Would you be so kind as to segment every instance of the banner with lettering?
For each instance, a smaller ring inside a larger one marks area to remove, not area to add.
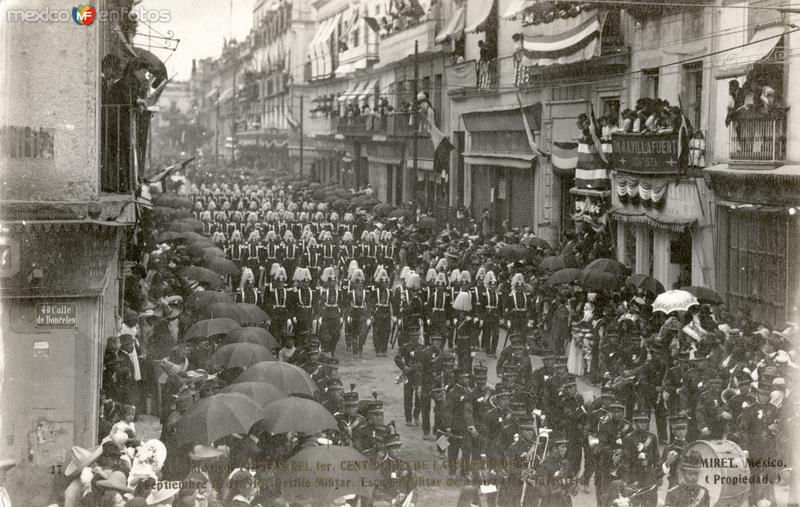
[[[612,136],[613,152],[612,167],[619,171],[630,173],[653,175],[662,175],[679,174],[686,165],[686,153],[681,153],[679,146],[679,135],[676,131],[672,133],[654,134],[614,133]]]

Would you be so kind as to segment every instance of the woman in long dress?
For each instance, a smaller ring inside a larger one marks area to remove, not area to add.
[[[588,302],[583,305],[583,316],[580,321],[575,322],[572,327],[572,338],[570,342],[567,354],[567,364],[568,372],[580,377],[590,367],[585,364],[585,354],[587,345],[587,341],[591,342],[593,334],[593,304]]]

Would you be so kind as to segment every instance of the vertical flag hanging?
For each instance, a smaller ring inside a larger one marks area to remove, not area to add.
[[[517,92],[516,96],[522,117],[522,119],[528,141],[530,147],[534,155],[544,154],[538,147],[536,143],[532,132],[520,97],[519,92]]]
[[[429,102],[425,102],[426,106],[426,126],[431,138],[434,154],[433,158],[434,164],[434,171],[439,174],[441,179],[446,183],[449,179],[449,154],[454,148],[447,136],[435,125],[435,112]]]

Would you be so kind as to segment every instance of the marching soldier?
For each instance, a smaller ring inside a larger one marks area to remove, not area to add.
[[[684,412],[675,415],[669,416],[670,432],[673,441],[663,449],[661,463],[662,473],[667,476],[668,486],[670,489],[678,484],[678,471],[682,458],[688,447],[688,443],[686,439],[688,428],[688,419],[686,413]]]
[[[264,304],[271,319],[269,327],[270,334],[283,346],[284,344],[284,338],[288,330],[288,323],[290,319],[289,306],[290,291],[285,288],[286,272],[283,267],[278,267],[275,272],[273,279],[272,288],[264,297]]]
[[[448,348],[453,348],[453,341],[452,336],[449,331],[449,318],[451,303],[449,292],[446,289],[446,278],[443,272],[436,275],[433,289],[429,291],[429,295],[425,305],[426,315],[426,322],[429,335],[438,335],[443,337],[447,337]]]
[[[595,483],[597,505],[605,505],[612,480],[613,481],[623,479],[621,474],[623,438],[632,431],[631,423],[625,420],[625,407],[620,403],[609,403],[608,408],[609,415],[604,417],[598,425],[598,440],[599,438]]]
[[[458,360],[458,368],[464,369],[468,372],[472,370],[472,352],[471,348],[474,329],[474,325],[470,314],[471,310],[470,295],[466,292],[459,292],[452,306],[456,316],[453,320],[456,345],[456,353]]]
[[[433,335],[430,339],[430,345],[426,347],[418,354],[417,361],[417,380],[416,384],[418,392],[418,404],[422,417],[423,440],[433,440],[431,433],[431,423],[430,419],[431,411],[432,392],[435,385],[435,378],[441,378],[441,373],[440,356],[442,348],[442,337],[438,335]]]
[[[412,272],[407,275],[405,282],[405,290],[400,290],[398,296],[396,305],[397,309],[393,314],[398,315],[401,320],[402,332],[400,346],[407,341],[420,342],[420,320],[424,312],[423,305],[416,292],[420,289],[420,278],[418,274]]]
[[[368,233],[368,240],[363,247],[363,260],[359,263],[367,276],[372,276],[378,264],[378,255],[380,248],[379,249],[378,239],[374,233]]]
[[[482,427],[484,431],[479,435],[482,448],[482,452],[486,453],[491,462],[496,464],[501,463],[504,458],[504,450],[513,442],[513,434],[509,434],[506,430],[507,424],[512,416],[510,408],[510,399],[511,393],[505,387],[499,386],[489,400],[488,409],[482,415],[483,420]]]
[[[367,309],[368,299],[368,292],[363,288],[364,278],[364,272],[360,269],[356,269],[350,278],[352,286],[348,293],[345,304],[347,305],[347,325],[345,331],[346,345],[348,350],[352,350],[353,353],[360,356],[362,353],[370,322],[369,322]]]
[[[343,398],[343,411],[335,413],[334,416],[339,426],[339,445],[347,446],[355,444],[354,436],[366,423],[365,418],[358,413],[359,401],[359,396],[355,389],[355,384],[351,384],[349,392],[344,393]]]
[[[756,396],[755,404],[744,410],[738,424],[738,431],[742,448],[748,452],[751,479],[758,478],[763,484],[752,482],[750,493],[750,505],[756,505],[758,501],[765,498],[774,504],[775,500],[769,473],[771,469],[766,465],[775,454],[774,443],[776,435],[778,431],[779,411],[770,401],[772,385],[760,382],[754,389]]]
[[[243,253],[243,263],[253,271],[254,273],[259,272],[260,260],[259,262],[260,242],[257,231],[253,231],[249,236],[246,247]]]
[[[512,279],[512,288],[510,293],[504,306],[506,313],[508,332],[521,334],[523,337],[527,337],[529,327],[532,327],[531,312],[531,306],[528,296],[524,290],[524,279],[521,273],[516,273]]]
[[[322,267],[336,267],[338,264],[337,248],[332,243],[332,235],[330,231],[325,230],[321,234],[322,246],[321,250],[322,262]]]
[[[406,502],[408,497],[413,495],[415,491],[415,484],[414,475],[409,464],[400,459],[400,448],[401,444],[399,435],[395,434],[391,435],[385,444],[386,450],[386,455],[378,464],[380,475],[380,480],[373,492],[373,500],[377,502],[383,501],[393,505],[413,505],[413,501]]]
[[[255,280],[254,275],[251,269],[247,267],[242,269],[242,274],[240,278],[240,285],[235,298],[236,302],[243,303],[253,304],[257,305],[261,303],[261,293],[255,285]]]
[[[622,466],[624,479],[628,485],[642,489],[649,490],[639,495],[636,504],[645,507],[655,507],[657,503],[657,486],[661,481],[661,469],[657,437],[648,431],[650,414],[643,410],[633,414],[634,431],[622,439]]]
[[[538,438],[536,424],[530,417],[522,417],[517,424],[518,434],[514,436],[514,441],[508,446],[505,452],[505,471],[508,478],[503,482],[498,495],[498,505],[507,506],[514,506],[533,507],[538,506],[542,488],[537,486],[535,477],[532,475],[538,465],[537,458],[542,454],[537,448]]]
[[[291,296],[288,302],[289,313],[291,314],[295,337],[297,342],[298,348],[302,347],[312,332],[313,328],[314,312],[314,306],[316,302],[315,292],[309,286],[312,280],[310,271],[304,268],[300,268],[299,279],[299,286],[295,289],[291,291]]]
[[[282,247],[278,252],[280,264],[285,268],[287,273],[294,273],[295,268],[299,266],[298,260],[301,256],[301,251],[296,245],[294,236],[291,230],[287,230],[284,234],[283,239],[284,242]]]
[[[387,273],[383,268],[375,274],[376,287],[372,291],[369,301],[370,305],[370,314],[372,319],[373,341],[376,356],[381,357],[385,357],[387,352],[390,335],[392,331],[393,321],[396,321],[392,313],[392,293],[389,287],[389,278]]]
[[[475,420],[478,437],[473,443],[472,450],[472,461],[477,462],[480,458],[480,454],[486,454],[486,450],[484,441],[488,435],[489,429],[485,426],[486,420],[483,415],[490,411],[492,407],[490,401],[495,391],[494,387],[488,384],[488,368],[481,363],[473,367],[474,386],[472,386],[473,404],[473,413],[476,414]]]
[[[501,317],[504,313],[501,294],[497,291],[497,281],[494,272],[488,271],[484,278],[484,286],[480,293],[480,301],[482,312],[480,326],[482,329],[482,339],[481,348],[486,352],[489,357],[495,358],[499,341],[499,333]]]
[[[334,354],[341,334],[341,326],[343,322],[341,294],[337,284],[335,270],[331,267],[326,267],[323,271],[321,277],[321,281],[324,286],[320,289],[320,293],[318,299],[318,327],[324,351]]]
[[[422,352],[420,343],[409,340],[402,344],[398,353],[394,359],[395,363],[402,373],[400,381],[403,385],[403,395],[404,413],[407,426],[415,426],[419,425],[420,402],[419,398],[420,390],[416,389],[419,378],[419,369],[418,355]]]
[[[710,503],[710,499],[707,489],[698,483],[699,476],[702,465],[702,456],[696,451],[690,451],[683,456],[680,467],[683,481],[672,487],[668,490],[665,501],[664,507],[683,507],[687,506],[696,507],[709,507]]]
[[[348,268],[352,262],[356,261],[356,250],[353,244],[353,236],[351,231],[345,231],[342,236],[342,242],[339,246],[338,253],[338,263],[341,270]]]
[[[571,497],[577,494],[577,485],[568,454],[568,441],[564,435],[559,433],[552,433],[549,438],[552,448],[548,454],[543,460],[539,470],[537,470],[537,477],[543,484],[541,499],[541,505],[551,507],[572,507]]]
[[[447,449],[448,459],[448,471],[451,476],[455,476],[457,469],[457,460],[461,451],[461,458],[460,475],[465,478],[469,478],[472,440],[478,436],[474,421],[472,398],[468,388],[469,370],[460,368],[454,372],[456,383],[447,393],[445,413],[447,433],[449,440],[449,445]]]
[[[233,229],[231,236],[230,234],[231,243],[228,247],[227,252],[228,257],[235,263],[240,270],[243,268],[244,249],[241,243],[241,235],[238,230]],[[232,275],[231,282],[232,287],[237,287],[240,281],[241,275]]]
[[[372,395],[374,399],[368,400],[365,408],[366,418],[366,423],[359,430],[355,432],[355,440],[354,447],[363,453],[374,455],[377,450],[375,438],[375,429],[384,425],[384,420],[383,401],[377,399],[377,392],[373,391]]]
[[[392,234],[388,231],[384,231],[381,235],[382,246],[381,244],[378,255],[379,259],[378,262],[383,265],[389,274],[393,275],[397,262],[398,258],[395,246],[392,240]]]
[[[332,383],[323,389],[324,399],[321,404],[335,417],[339,413],[344,411],[344,386],[340,383]],[[338,437],[333,440],[338,445],[349,445],[339,443]]]
[[[695,419],[702,439],[721,439],[725,430],[727,421],[732,420],[732,414],[726,410],[723,402],[720,397],[721,379],[717,378],[705,380],[695,411]]]
[[[304,255],[304,267],[311,273],[313,284],[318,285],[320,278],[320,273],[322,269],[322,265],[320,252],[318,250],[316,241],[313,236],[309,238]]]

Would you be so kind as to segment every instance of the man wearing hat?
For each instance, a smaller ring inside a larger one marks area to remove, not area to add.
[[[597,504],[602,506],[602,500],[605,496],[612,481],[617,480],[621,478],[622,453],[623,441],[626,436],[634,430],[631,423],[625,419],[625,406],[618,402],[610,402],[607,407],[608,416],[601,419],[598,425],[598,437],[599,441],[596,465],[595,483]]]
[[[780,411],[770,402],[772,385],[764,382],[759,382],[758,386],[754,388],[756,397],[756,403],[744,410],[739,420],[738,431],[740,438],[739,443],[742,448],[748,452],[751,478],[760,477],[766,484],[751,483],[750,496],[750,504],[755,505],[761,498],[766,498],[774,503],[774,495],[771,482],[768,480],[770,468],[765,465],[774,457],[776,451],[774,447],[775,438],[779,430]],[[766,464],[761,466],[762,461]]]
[[[384,266],[390,276],[394,274],[398,259],[397,249],[394,244],[391,232],[385,231],[381,236],[382,243],[379,247],[378,256],[378,262]]]
[[[380,479],[373,492],[373,501],[378,502],[388,502],[392,505],[402,505],[409,495],[413,495],[416,486],[413,472],[409,464],[400,458],[401,441],[398,434],[390,434],[384,445],[387,453],[378,464]],[[414,503],[412,499],[410,504]]]
[[[686,412],[682,412],[668,417],[672,441],[665,447],[662,453],[661,463],[662,473],[667,476],[669,489],[678,484],[678,476],[679,468],[682,458],[688,447],[688,443],[686,439],[688,428],[688,418]]]
[[[512,286],[511,291],[507,298],[505,307],[507,324],[510,333],[519,333],[525,336],[532,325],[532,302],[529,298],[524,289],[524,278],[521,273],[516,273],[512,279]]]
[[[722,381],[718,378],[712,378],[705,381],[701,387],[700,396],[695,411],[695,420],[702,439],[721,439],[725,430],[727,422],[732,420],[732,414],[726,410],[720,396]]]
[[[442,336],[433,334],[430,338],[430,345],[422,349],[417,356],[417,379],[416,384],[418,391],[418,405],[421,413],[423,436],[423,440],[432,440],[430,415],[431,409],[432,392],[435,377],[441,376],[441,371],[440,356],[442,349]]]
[[[369,299],[369,311],[372,320],[373,342],[375,352],[377,357],[385,357],[387,352],[390,335],[392,328],[393,315],[392,310],[392,303],[393,295],[389,285],[390,280],[385,269],[379,269],[375,276],[376,286],[372,289]]]
[[[360,431],[361,427],[366,424],[365,418],[358,413],[359,399],[358,392],[355,391],[355,384],[351,384],[349,392],[343,393],[343,411],[334,413],[334,417],[337,421],[339,427],[338,444],[345,446],[354,444],[354,435],[356,431]]]
[[[312,281],[311,272],[307,269],[301,267],[300,272],[299,286],[295,289],[291,291],[288,301],[289,312],[292,316],[293,330],[298,347],[302,347],[305,343],[311,333],[313,328],[314,308],[317,303],[318,295],[309,287]]]
[[[375,391],[372,392],[373,399],[367,401],[365,409],[366,417],[366,422],[354,433],[354,446],[363,453],[372,453],[373,458],[377,456],[377,451],[375,437],[375,429],[384,425],[384,416],[383,401],[378,399],[378,393]]]
[[[320,290],[318,300],[318,327],[321,340],[323,347],[323,351],[335,354],[335,349],[340,337],[343,320],[343,313],[342,308],[345,303],[337,283],[335,269],[329,266],[324,269],[321,276],[321,281],[324,286]]]
[[[529,475],[537,469],[542,451],[535,448],[538,440],[536,424],[530,417],[524,416],[518,420],[517,428],[518,432],[514,441],[505,449],[505,456],[506,472],[508,476],[507,480],[502,483],[498,496],[498,505],[507,506],[537,506],[540,498],[541,488],[536,487],[532,484],[524,485]],[[536,456],[532,453],[536,450]]]
[[[451,476],[455,476],[457,469],[457,459],[461,450],[461,463],[460,472],[463,477],[468,477],[470,470],[470,462],[472,451],[471,447],[474,438],[478,436],[474,421],[472,397],[468,387],[470,371],[460,368],[454,372],[456,383],[450,389],[446,396],[445,409],[445,421],[446,432],[449,436],[448,459],[448,471]]]
[[[270,320],[269,331],[281,346],[285,345],[284,341],[288,328],[288,322],[290,318],[288,303],[291,295],[285,286],[287,276],[286,271],[283,267],[277,266],[270,285],[269,291],[264,294],[264,303],[265,309],[270,316]]]
[[[407,341],[401,345],[400,349],[393,360],[402,373],[403,383],[403,393],[404,413],[407,426],[419,425],[420,402],[419,397],[422,391],[417,389],[421,380],[419,369],[419,356],[422,352],[422,346],[419,342]]]
[[[707,489],[698,482],[702,466],[702,456],[696,451],[690,451],[681,458],[680,467],[682,481],[668,490],[665,500],[664,507],[681,507],[685,506],[700,507],[707,507],[711,504]]]
[[[740,370],[734,374],[734,379],[733,384],[737,387],[725,389],[720,395],[721,400],[723,401],[725,410],[729,412],[732,417],[732,421],[738,421],[742,413],[749,407],[756,403],[756,397],[751,391],[753,379],[748,371]]]
[[[497,349],[499,342],[499,333],[500,321],[504,311],[502,298],[497,288],[497,279],[493,271],[487,271],[483,280],[483,288],[481,288],[479,296],[482,313],[481,317],[482,339],[481,348],[491,357],[496,357]]]
[[[449,333],[449,321],[452,305],[450,294],[446,289],[447,280],[444,273],[438,273],[435,279],[433,288],[428,287],[428,294],[425,307],[425,315],[426,325],[429,335],[439,335],[447,338],[448,346],[452,349],[452,337]]]
[[[577,495],[577,482],[575,478],[575,473],[572,469],[568,457],[568,440],[564,434],[555,432],[550,434],[549,439],[550,450],[537,471],[537,477],[544,483],[541,505],[560,507],[572,507],[571,497]]]
[[[412,272],[407,275],[405,282],[405,289],[401,289],[396,300],[396,310],[392,312],[402,320],[401,326],[402,332],[400,338],[401,344],[409,340],[416,342],[420,342],[420,320],[424,314],[424,306],[418,295],[421,285],[419,274]]]
[[[351,286],[344,303],[347,309],[347,324],[345,330],[345,336],[348,348],[352,350],[354,354],[361,356],[368,329],[369,323],[367,307],[368,303],[368,293],[364,286],[365,277],[364,272],[360,269],[356,269],[350,277]]]
[[[492,463],[502,463],[504,452],[513,441],[513,434],[508,433],[507,428],[512,416],[510,406],[511,392],[501,385],[495,389],[494,394],[490,397],[487,410],[479,414],[483,421],[481,425],[483,429],[480,435],[481,452],[486,454]]]
[[[633,414],[634,432],[622,438],[622,475],[628,484],[637,483],[639,488],[648,488],[661,480],[661,468],[657,437],[648,431],[650,419],[649,413],[643,410],[639,410]],[[639,497],[639,505],[653,507],[657,506],[657,487]]]
[[[463,291],[458,293],[456,299],[453,303],[453,308],[455,315],[453,321],[455,325],[454,334],[455,334],[456,350],[459,368],[465,369],[469,372],[472,368],[472,348],[475,326],[471,316],[471,306],[469,293]]]

